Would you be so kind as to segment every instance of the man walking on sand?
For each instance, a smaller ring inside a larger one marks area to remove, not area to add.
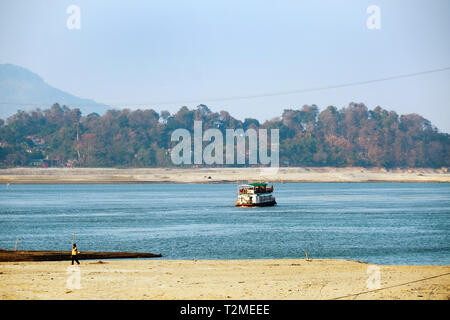
[[[73,245],[72,252],[71,261],[72,259],[72,266],[74,263],[75,260],[79,266],[79,264],[80,264],[77,258],[77,254],[79,253],[77,249],[75,242]]]

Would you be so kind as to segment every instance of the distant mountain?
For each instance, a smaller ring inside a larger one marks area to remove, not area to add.
[[[0,64],[0,118],[5,119],[20,110],[28,110],[37,108],[46,109],[56,102],[62,105],[66,105],[72,108],[79,108],[85,115],[92,112],[96,112],[100,114],[107,110],[108,106],[89,99],[83,99],[48,85],[41,77],[25,68],[11,64]]]

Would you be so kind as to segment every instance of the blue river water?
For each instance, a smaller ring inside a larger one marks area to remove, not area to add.
[[[450,184],[428,183],[288,183],[274,185],[278,205],[274,207],[254,208],[234,208],[237,191],[237,184],[125,184],[101,185],[0,185],[0,248],[13,249],[17,237],[19,250],[70,250],[74,231],[79,251],[143,251],[163,254],[163,259],[248,259],[271,258],[304,258],[306,249],[310,258],[332,258],[351,259],[382,264],[437,265],[450,265]]]

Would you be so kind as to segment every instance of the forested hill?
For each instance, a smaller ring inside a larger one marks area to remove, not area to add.
[[[102,116],[95,113],[83,116],[79,109],[72,109],[56,104],[47,110],[21,111],[4,121],[0,119],[0,167],[52,165],[91,167],[152,167],[172,165],[169,150],[175,143],[170,141],[171,133],[178,128],[186,128],[192,132],[194,120],[202,120],[204,128],[217,128],[223,132],[227,129],[254,128],[280,129],[280,166],[362,166],[366,167],[379,166],[388,168],[397,167],[446,167],[450,165],[450,134],[441,133],[427,120],[416,114],[399,115],[378,107],[370,111],[364,104],[350,103],[348,107],[340,109],[331,106],[320,112],[317,106],[306,105],[301,108],[284,110],[281,116],[260,124],[256,119],[236,120],[227,111],[213,112],[205,105],[199,105],[194,111],[184,107],[174,114],[164,111],[158,113],[153,110],[109,110]]]

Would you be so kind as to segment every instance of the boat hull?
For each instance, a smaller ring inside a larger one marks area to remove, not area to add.
[[[272,201],[260,203],[242,203],[236,202],[236,207],[260,207],[271,206],[275,206],[277,204],[275,200]]]

